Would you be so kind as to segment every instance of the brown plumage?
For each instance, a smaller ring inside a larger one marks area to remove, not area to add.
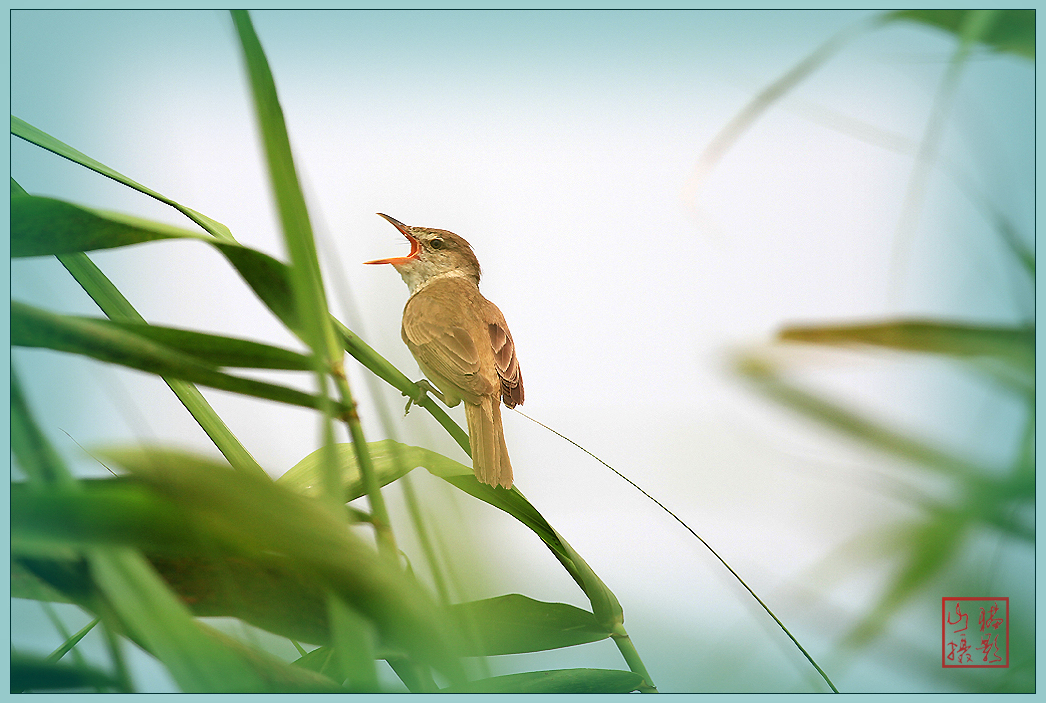
[[[468,242],[456,234],[443,230],[407,226],[386,215],[381,215],[400,230],[412,244],[409,256],[366,262],[392,264],[407,283],[411,294],[404,309],[401,336],[426,376],[439,390],[449,408],[464,400],[475,474],[479,480],[493,486],[512,487],[512,471],[502,425],[500,406],[501,400],[510,408],[524,402],[522,379],[512,337],[501,311],[479,292],[480,266]]]

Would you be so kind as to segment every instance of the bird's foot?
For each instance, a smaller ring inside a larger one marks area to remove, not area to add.
[[[412,405],[421,403],[429,393],[437,397],[446,405],[446,399],[443,394],[428,381],[424,378],[416,382],[417,392],[413,396],[406,392],[402,393],[408,398],[405,409],[405,417],[409,412]]]

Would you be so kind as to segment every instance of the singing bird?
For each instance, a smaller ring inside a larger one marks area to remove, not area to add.
[[[464,401],[475,475],[482,483],[511,488],[513,476],[504,435],[500,407],[501,400],[510,408],[523,403],[524,389],[513,340],[503,315],[496,305],[485,298],[479,290],[480,265],[470,245],[464,238],[445,230],[408,226],[385,214],[377,213],[400,231],[410,241],[411,251],[407,256],[364,262],[368,264],[392,264],[407,285],[410,294],[403,312],[401,335],[424,374],[439,391],[424,383],[451,408]]]

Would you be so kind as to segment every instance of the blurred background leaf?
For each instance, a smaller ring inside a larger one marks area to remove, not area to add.
[[[1030,9],[992,10],[994,16],[987,31],[980,37],[980,41],[995,50],[1009,52],[1024,58],[1035,60],[1035,9]],[[971,10],[899,10],[891,12],[888,16],[891,20],[917,22],[938,28],[958,36]]]

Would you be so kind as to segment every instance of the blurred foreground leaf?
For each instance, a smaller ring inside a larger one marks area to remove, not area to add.
[[[123,508],[141,517],[141,502],[123,495],[114,504],[94,512],[95,520],[81,520],[67,508],[85,506],[85,493],[45,438],[23,399],[17,377],[11,373],[12,448],[16,460],[23,467],[36,465],[22,491],[11,503],[11,558],[69,599],[101,618],[108,632],[124,634],[162,661],[183,691],[304,691],[331,690],[330,684],[306,672],[292,669],[273,657],[235,642],[197,621],[135,550],[123,545],[139,536],[126,531],[92,534],[92,527],[111,518],[125,518],[117,513]],[[163,507],[156,513],[170,517]],[[117,676],[124,676],[118,664]]]
[[[896,569],[887,587],[876,603],[853,628],[844,641],[847,646],[864,646],[883,631],[889,618],[931,582],[957,555],[973,525],[971,517],[955,511],[938,509],[931,512],[925,520],[898,525],[884,531],[880,536],[884,552],[894,556],[901,555],[902,563]]]
[[[595,669],[567,669],[559,670],[526,672],[484,679],[442,689],[442,693],[577,693],[581,694],[604,693],[626,693],[639,689],[644,681],[642,677],[630,671]]]
[[[14,539],[15,550],[22,555],[41,554],[30,559],[34,574],[76,573],[76,563],[49,559],[45,542],[66,545],[131,544],[147,552],[153,567],[197,616],[234,616],[259,627],[301,641],[326,644],[331,640],[322,582],[296,558],[276,553],[259,556],[249,544],[237,548],[215,528],[200,539],[202,517],[187,516],[180,502],[157,495],[139,480],[110,479],[83,481],[83,490],[37,493],[23,484],[12,484]],[[475,642],[462,653],[468,656],[490,656],[548,650],[601,640],[611,635],[591,613],[567,604],[541,602],[516,594],[452,605],[449,614],[462,628],[470,627]],[[42,590],[35,585],[36,579],[23,574],[14,582],[12,596],[50,599],[50,587]],[[270,535],[257,535],[258,540],[272,540]],[[256,503],[258,510],[265,510],[265,503]]]
[[[19,693],[27,691],[55,691],[73,689],[111,689],[119,687],[119,682],[107,673],[96,668],[49,661],[43,658],[12,651],[10,661],[10,693]]]
[[[292,561],[268,556],[261,560],[250,555],[227,552],[183,555],[170,552],[180,542],[169,532],[166,539],[157,539],[158,527],[148,525],[143,517],[133,520],[125,516],[100,526],[85,524],[83,505],[70,509],[69,526],[58,534],[87,529],[96,533],[99,539],[116,539],[122,530],[144,528],[145,534],[136,542],[147,551],[151,564],[175,593],[190,606],[194,615],[209,617],[236,617],[258,627],[298,641],[326,645],[331,641],[322,585],[297,568]],[[567,604],[537,601],[517,593],[450,606],[450,615],[461,628],[470,628],[476,640],[464,646],[464,656],[492,656],[542,651],[603,640],[612,634],[598,625],[591,613]],[[53,598],[54,590],[19,564],[19,577],[12,587],[12,597],[46,600],[69,600],[65,597]],[[75,563],[52,559],[33,558],[33,570],[52,575],[75,569]],[[95,504],[97,497],[120,487],[104,485],[115,481],[90,482],[87,505]],[[26,511],[53,507],[50,502],[26,501]],[[29,551],[27,539],[20,527],[19,551]],[[90,509],[91,514],[113,506],[108,501],[97,500],[98,509]],[[141,512],[145,515],[150,504],[146,501]],[[59,503],[58,508],[69,508],[69,503]]]
[[[82,546],[122,544],[173,556],[159,561],[173,570],[182,569],[181,578],[213,577],[209,582],[193,581],[197,588],[222,584],[222,578],[249,575],[252,569],[261,574],[275,574],[295,586],[315,584],[333,591],[373,621],[386,642],[438,667],[453,677],[458,675],[457,648],[448,622],[425,592],[350,532],[317,501],[294,494],[265,481],[232,472],[227,466],[177,452],[135,449],[101,451],[102,458],[137,472],[138,482],[108,480],[87,483],[82,490],[21,493],[12,514],[12,539],[22,554],[40,553],[40,545]],[[287,618],[304,619],[306,613],[281,604]],[[209,561],[210,569],[198,573],[196,567]],[[252,581],[242,577],[239,582],[250,589]],[[178,561],[179,554],[199,561]],[[259,589],[272,588],[262,579]],[[305,596],[317,594],[312,585]]]
[[[228,466],[177,451],[136,448],[103,450],[99,456],[131,471],[166,500],[181,509],[201,539],[282,570],[288,568],[305,579],[314,578],[373,621],[385,642],[409,652],[419,660],[428,662],[453,677],[460,673],[457,641],[443,612],[417,584],[349,531],[342,520],[319,501],[298,495],[274,484],[230,471]]]
[[[785,381],[777,364],[754,356],[742,359],[739,368],[767,396],[830,427],[854,437],[874,449],[887,452],[940,473],[948,483],[947,498],[935,499],[920,491],[900,489],[922,516],[866,537],[866,544],[876,544],[876,553],[894,563],[894,574],[876,603],[865,613],[843,642],[848,646],[863,646],[882,633],[888,621],[903,606],[925,591],[961,557],[975,535],[987,528],[1004,537],[1033,544],[1034,476],[1029,446],[1034,424],[1034,329],[1030,327],[983,327],[931,321],[901,321],[877,324],[793,327],[781,331],[780,341],[835,345],[868,345],[992,362],[996,365],[991,370],[1007,380],[1015,380],[1028,409],[1024,438],[1010,466],[999,467],[983,466],[964,455],[931,446],[895,430],[883,426],[841,404],[832,402]]]

